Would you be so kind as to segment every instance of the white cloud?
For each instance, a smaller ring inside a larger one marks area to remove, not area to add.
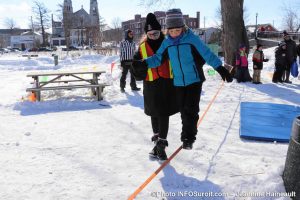
[[[15,20],[16,22],[17,27],[24,28],[28,28],[28,26],[31,14],[31,5],[24,1],[22,1],[22,2],[18,4],[0,3],[0,14],[1,12],[0,21],[0,28],[6,28],[4,22],[6,18],[11,18]]]

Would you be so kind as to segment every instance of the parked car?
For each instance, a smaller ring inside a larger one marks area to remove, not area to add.
[[[3,53],[1,54],[5,53],[9,53],[10,51],[8,49],[4,48],[0,48],[0,53]]]
[[[15,48],[17,47],[11,49],[14,49],[12,50],[22,51],[22,49],[20,48]]]
[[[79,50],[77,47],[73,46],[69,46],[69,50]]]
[[[50,51],[54,51],[48,47],[40,47],[38,50],[38,51],[49,52]]]
[[[34,48],[36,47],[29,49],[28,52],[37,52],[38,50],[38,48]]]
[[[74,51],[75,49],[75,51],[79,50],[77,47],[73,46],[69,46],[69,48],[62,48],[62,51]]]

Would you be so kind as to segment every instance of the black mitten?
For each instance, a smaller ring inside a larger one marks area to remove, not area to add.
[[[135,79],[139,81],[139,80],[143,80],[145,79],[147,75],[147,71],[148,69],[147,64],[145,60],[133,60],[132,65],[132,71],[135,78]]]
[[[225,67],[221,66],[219,66],[216,70],[220,75],[222,78],[224,82],[226,79],[226,82],[232,82],[233,80],[233,79],[228,71]]]

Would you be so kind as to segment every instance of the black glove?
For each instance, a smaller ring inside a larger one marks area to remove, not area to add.
[[[225,67],[221,66],[219,66],[216,70],[220,75],[222,77],[223,81],[232,82],[233,80],[233,79],[228,71]]]
[[[269,59],[265,59],[262,61],[267,62],[269,61]]]
[[[132,65],[132,72],[136,80],[145,80],[145,77],[146,79],[148,69],[147,64],[145,60],[133,60]]]

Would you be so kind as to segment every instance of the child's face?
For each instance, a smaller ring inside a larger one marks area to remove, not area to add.
[[[183,31],[182,28],[172,28],[174,29],[169,29],[168,31],[170,36],[173,38],[175,38],[179,36],[182,32]]]

